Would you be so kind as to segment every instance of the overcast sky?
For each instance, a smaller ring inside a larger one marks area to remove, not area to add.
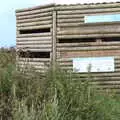
[[[73,3],[71,4],[80,3],[88,3],[105,2],[113,2],[120,1],[120,0],[2,0],[0,6],[1,4],[0,9],[0,29],[1,27],[0,32],[0,47],[4,47],[15,46],[16,42],[15,43],[16,39],[16,29],[15,25],[16,27],[15,14],[15,9],[30,7],[37,5],[41,5],[50,3],[65,4],[69,4]]]

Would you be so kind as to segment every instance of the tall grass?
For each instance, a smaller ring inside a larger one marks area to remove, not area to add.
[[[53,74],[53,72],[51,69],[44,73],[37,72],[33,70],[29,69],[26,71],[20,71],[16,70],[15,61],[15,54],[14,52],[10,53],[5,51],[1,51],[3,52],[0,52],[0,120],[119,120],[120,118],[120,100],[119,95],[114,94],[106,92],[102,93],[95,89],[94,86],[91,86],[90,81],[92,79],[89,74],[83,79],[84,78],[78,78],[76,81],[75,77],[77,76],[70,72],[65,71],[58,68],[57,67]]]

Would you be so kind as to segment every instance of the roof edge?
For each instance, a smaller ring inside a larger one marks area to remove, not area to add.
[[[50,4],[39,5],[37,6],[25,8],[19,9],[16,10],[16,13],[21,12],[30,11],[42,8],[53,7],[57,4],[53,3],[50,3]]]
[[[36,6],[32,7],[25,8],[19,9],[16,10],[16,13],[21,12],[30,11],[39,9],[44,8],[51,7],[64,6],[68,6],[72,5],[70,6],[83,5],[94,5],[107,4],[113,4],[120,3],[120,1],[115,1],[117,2],[105,2],[91,3],[83,3],[82,5],[82,3],[68,4],[59,4],[53,3],[41,5]]]

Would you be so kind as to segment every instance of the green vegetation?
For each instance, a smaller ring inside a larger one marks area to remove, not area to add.
[[[84,79],[80,78],[76,80],[74,78],[77,76],[72,73],[56,68],[56,71],[48,70],[45,74],[28,69],[27,71],[21,70],[23,71],[20,71],[16,70],[15,61],[15,54],[17,54],[13,51],[11,52],[4,50],[3,49],[0,53],[0,120],[119,120],[120,118],[120,100],[119,95],[114,94],[106,92],[102,93],[101,94],[98,90],[94,89],[94,86],[91,86],[89,82],[91,78],[89,74]]]

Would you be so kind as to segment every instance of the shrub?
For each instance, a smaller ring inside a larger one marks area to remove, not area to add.
[[[119,113],[120,105],[120,100],[119,95],[106,92],[107,91],[101,92],[99,91],[94,88],[95,87],[90,84],[92,78],[89,73],[88,75],[87,75],[83,78],[77,77],[74,73],[62,70],[63,69],[58,68],[57,67],[55,71],[52,71],[52,69],[48,70],[45,74],[32,70],[32,68],[25,71],[17,71],[16,69],[15,62],[15,55],[10,53],[2,52],[1,54],[0,52],[1,58],[0,56],[0,91],[0,119],[3,120],[119,120],[120,116],[120,111]],[[6,61],[4,64],[4,59]]]

